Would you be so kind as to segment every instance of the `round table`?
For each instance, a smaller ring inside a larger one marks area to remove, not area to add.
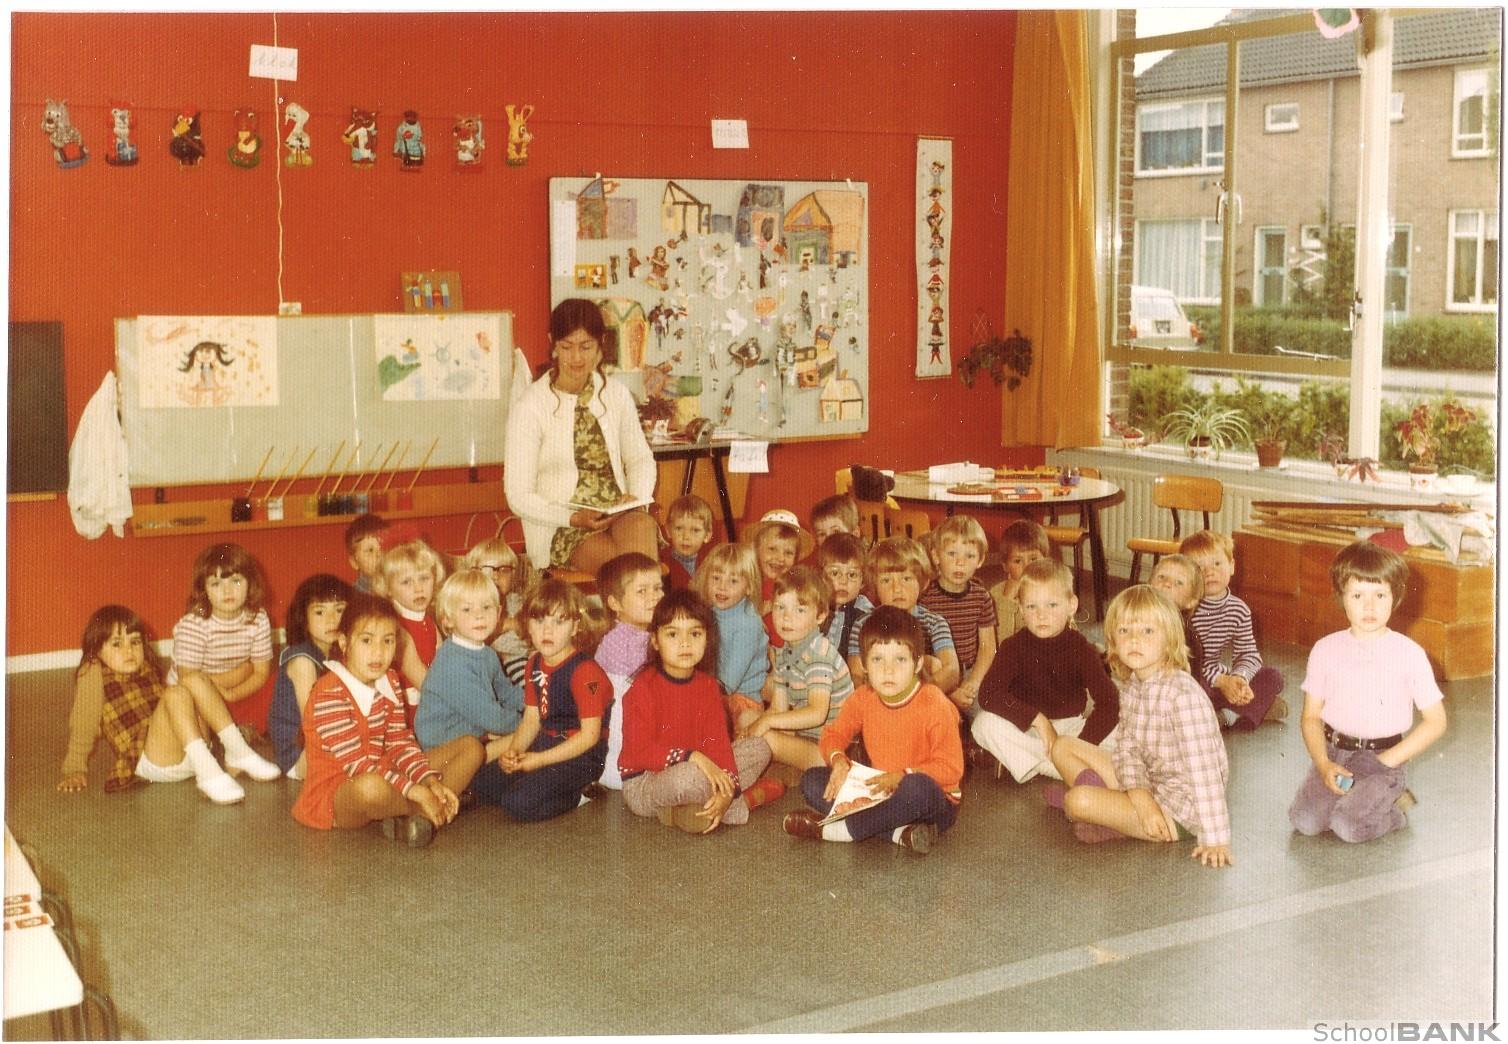
[[[992,494],[950,494],[947,489],[959,483],[930,482],[922,472],[897,472],[891,496],[898,501],[943,505],[950,516],[960,506],[976,509],[1006,510],[1024,513],[1044,512],[1055,509],[1078,509],[1084,519],[1090,547],[1096,619],[1102,620],[1108,590],[1106,561],[1097,517],[1099,505],[1120,496],[1121,490],[1117,485],[1104,479],[1082,478],[1076,486],[1062,487],[1055,482],[1005,479],[985,483],[1008,493],[1015,490],[1027,491],[1025,496],[1001,499]]]

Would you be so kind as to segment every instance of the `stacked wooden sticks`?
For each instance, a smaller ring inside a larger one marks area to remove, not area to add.
[[[406,485],[393,492],[392,488],[412,447],[412,439],[401,444],[396,439],[383,455],[383,444],[379,444],[368,459],[378,463],[369,471],[356,465],[362,448],[359,440],[346,455],[347,439],[335,447],[312,492],[302,496],[290,496],[293,485],[303,478],[319,447],[311,447],[292,475],[287,474],[301,447],[292,447],[280,471],[259,498],[254,494],[277,447],[270,446],[244,496],[232,500],[232,521],[275,521],[300,517],[356,514],[412,509],[414,489],[439,443],[436,435]],[[376,487],[385,472],[387,476],[380,489]],[[396,452],[397,460],[388,468]]]

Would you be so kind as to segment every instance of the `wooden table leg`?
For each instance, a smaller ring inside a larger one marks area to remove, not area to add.
[[[715,451],[709,454],[723,516],[727,538],[731,542],[736,542],[737,538],[735,521],[725,471],[720,457]]]
[[[1094,504],[1085,504],[1086,525],[1090,545],[1095,603],[1095,621],[1103,621],[1106,603],[1108,596],[1107,567],[1098,521],[1098,507]]]

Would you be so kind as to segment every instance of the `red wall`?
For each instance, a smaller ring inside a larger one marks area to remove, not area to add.
[[[750,483],[749,518],[775,505],[805,510],[832,489],[831,472],[853,460],[904,469],[942,460],[1038,460],[1000,450],[999,394],[953,381],[914,381],[914,140],[917,133],[954,137],[954,356],[967,347],[976,309],[1003,330],[1004,231],[1014,13],[280,15],[276,42],[299,50],[299,80],[281,89],[310,110],[315,164],[283,175],[284,299],[301,302],[305,313],[399,311],[398,272],[447,267],[461,271],[467,308],[514,311],[516,337],[532,360],[542,360],[548,307],[547,181],[552,176],[582,176],[864,180],[870,187],[870,432],[861,440],[783,446],[772,452],[773,474]],[[113,359],[113,319],[140,314],[274,313],[278,304],[277,192],[272,150],[255,171],[235,169],[225,160],[235,108],[257,108],[266,144],[275,140],[272,83],[246,76],[249,44],[274,42],[272,15],[15,14],[12,23],[11,319],[63,321],[70,431]],[[8,505],[8,653],[75,648],[86,614],[104,601],[126,601],[164,635],[181,612],[191,562],[204,537],[82,539],[61,499]],[[345,569],[339,526],[246,534],[244,542],[269,572],[274,623],[297,581],[316,569]],[[93,156],[81,169],[59,171],[38,122],[46,97],[65,98]],[[461,176],[449,169],[447,118],[471,110],[485,115],[489,148],[485,171]],[[380,109],[379,168],[354,171],[338,138],[353,103]],[[429,131],[431,165],[418,175],[401,174],[388,154],[397,115],[416,108]],[[181,171],[167,150],[168,128],[177,106],[200,106],[209,154],[198,170]],[[142,160],[132,169],[105,165],[109,105],[118,100],[134,105]],[[529,165],[505,166],[505,103],[535,104]],[[747,118],[751,149],[714,152],[708,140],[711,117]],[[441,546],[459,543],[462,518],[430,526]]]

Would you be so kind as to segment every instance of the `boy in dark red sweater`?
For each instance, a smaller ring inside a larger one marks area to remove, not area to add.
[[[689,588],[693,577],[713,536],[713,511],[705,500],[693,494],[688,494],[677,499],[668,506],[666,527],[670,541],[661,553],[661,561],[668,569],[666,590],[679,590]]]
[[[1070,570],[1057,560],[1043,558],[1031,563],[1022,574],[1019,598],[1025,626],[1003,642],[979,689],[979,712],[971,729],[976,742],[995,756],[1017,782],[1025,782],[1039,774],[1061,779],[1049,756],[1058,736],[1074,736],[1104,749],[1112,750],[1119,713],[1119,692],[1106,670],[1098,650],[1081,634],[1067,626],[1077,608]],[[1086,714],[1086,692],[1093,701],[1093,709]]]

